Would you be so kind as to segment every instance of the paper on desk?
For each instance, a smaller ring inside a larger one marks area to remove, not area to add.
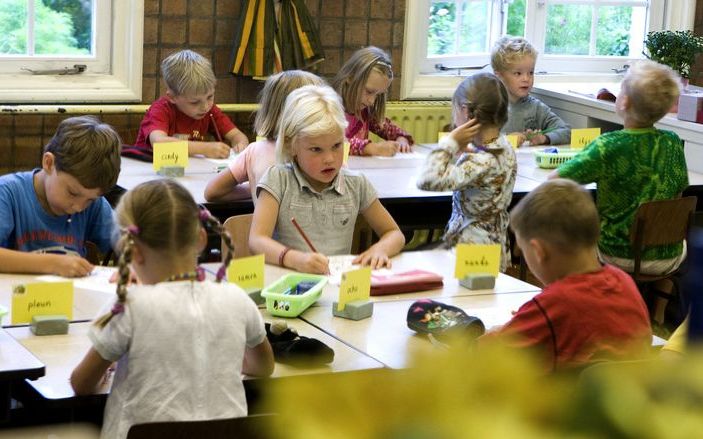
[[[341,286],[341,277],[344,272],[360,268],[361,266],[357,264],[353,264],[353,260],[358,256],[355,255],[337,255],[328,257],[329,261],[330,274],[328,278],[331,285]],[[385,268],[372,271],[372,275],[387,275],[392,274],[392,270]]]
[[[36,278],[37,280],[46,282],[67,281],[73,281],[74,285],[74,288],[78,288],[88,290],[112,293],[116,292],[116,285],[114,282],[110,283],[110,279],[117,268],[112,267],[96,266],[92,272],[87,276],[80,278],[70,278],[54,275],[43,275]]]
[[[387,160],[410,159],[424,159],[425,155],[420,153],[416,151],[412,151],[407,153],[398,152],[393,156],[388,157],[384,156],[374,156],[374,158],[383,160]]]
[[[208,162],[213,163],[218,171],[228,168],[230,164],[239,154],[232,149],[230,151],[230,157],[222,159],[210,158],[205,158]]]

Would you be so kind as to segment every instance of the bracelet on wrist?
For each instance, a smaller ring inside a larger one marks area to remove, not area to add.
[[[286,255],[291,249],[290,247],[286,247],[280,252],[278,260],[279,266],[284,267],[285,267],[284,263],[284,259]]]

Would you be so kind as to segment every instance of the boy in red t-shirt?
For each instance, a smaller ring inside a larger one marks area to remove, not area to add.
[[[634,282],[625,272],[611,265],[600,265],[597,253],[597,243],[599,235],[599,217],[594,203],[588,192],[571,180],[556,179],[544,183],[527,195],[511,212],[511,227],[531,271],[545,286],[542,292],[521,307],[506,325],[480,338],[482,343],[489,339],[498,338],[515,347],[534,348],[545,358],[547,367],[554,370],[583,366],[595,361],[610,359],[637,358],[647,353],[651,344],[652,335],[647,308]]]
[[[230,155],[230,144],[237,153],[249,144],[247,137],[234,124],[214,103],[214,94],[216,79],[209,61],[198,53],[188,50],[183,50],[166,57],[161,64],[161,73],[167,88],[166,95],[160,98],[151,105],[141,123],[134,148],[151,155],[152,145],[157,142],[187,140],[189,155],[201,154],[208,157],[225,158]],[[124,148],[127,155],[134,155],[130,148]],[[214,140],[205,140],[209,133]]]

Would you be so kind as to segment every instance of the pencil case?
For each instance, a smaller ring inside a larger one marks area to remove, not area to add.
[[[370,295],[375,296],[406,293],[438,289],[443,287],[443,277],[435,273],[423,270],[412,270],[401,273],[395,273],[391,275],[371,275],[371,284]]]
[[[281,277],[275,282],[262,290],[261,295],[265,299],[267,311],[272,315],[283,317],[296,317],[318,300],[327,281],[327,277],[319,275],[296,273],[291,273]],[[302,289],[298,286],[305,286]]]
[[[535,152],[535,158],[537,166],[541,168],[551,169],[556,168],[560,165],[567,162],[579,153],[579,151],[567,150],[560,150],[554,146],[549,148],[544,148],[543,150]]]

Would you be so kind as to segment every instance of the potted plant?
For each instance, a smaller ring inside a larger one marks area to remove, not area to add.
[[[670,31],[666,30],[649,32],[644,42],[648,53],[643,53],[647,58],[670,67],[680,75],[686,86],[691,74],[691,68],[695,62],[695,58],[698,53],[703,53],[703,37],[695,35],[689,30],[685,31]]]

